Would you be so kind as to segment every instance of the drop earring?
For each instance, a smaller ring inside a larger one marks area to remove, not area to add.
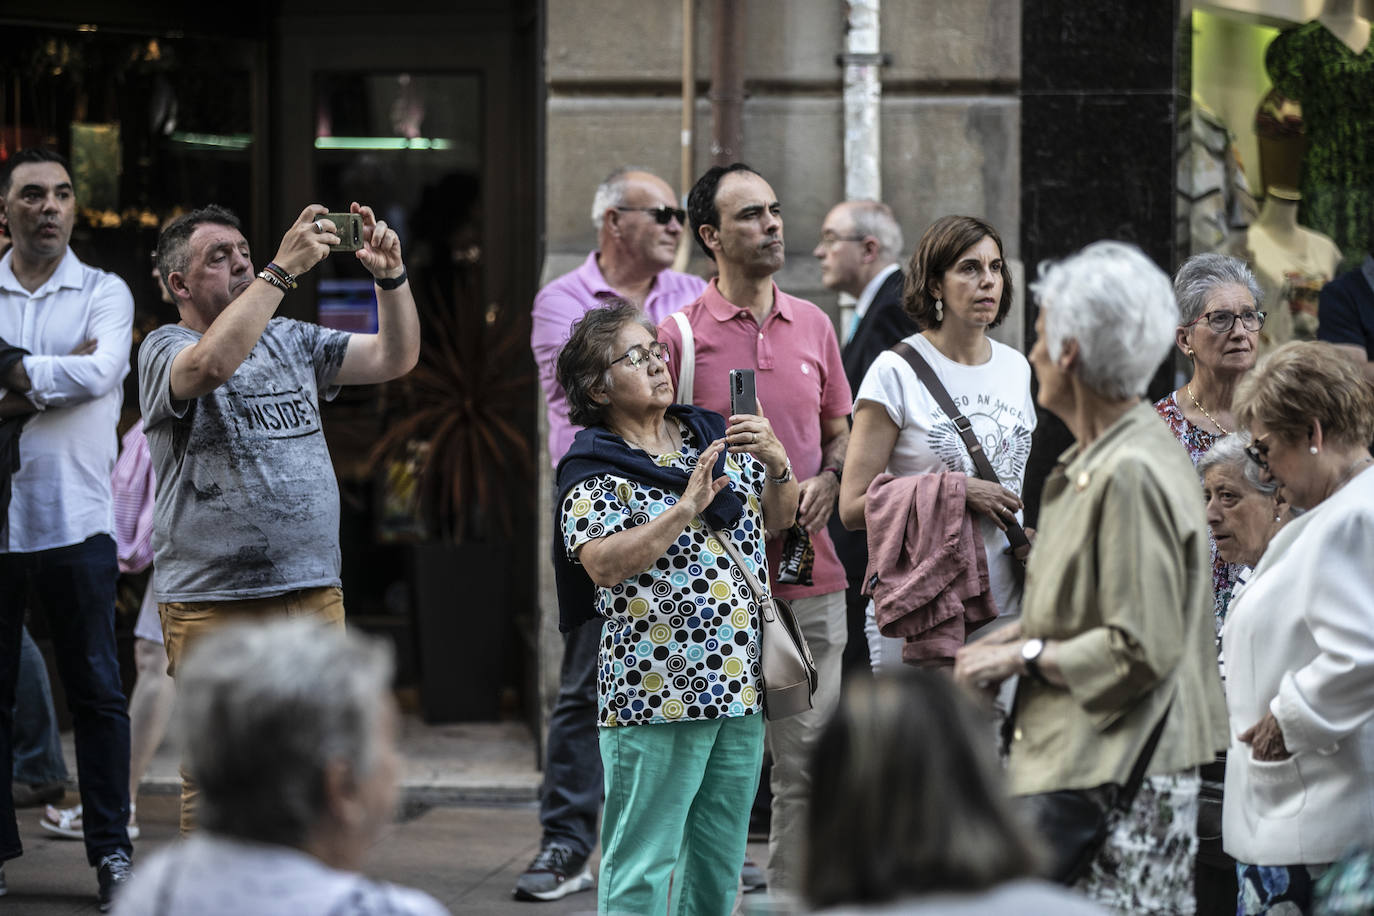
[[[935,315],[937,322],[942,322],[943,318],[943,304],[941,299],[937,298],[935,302]]]

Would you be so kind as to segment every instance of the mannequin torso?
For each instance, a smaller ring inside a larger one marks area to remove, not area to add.
[[[1265,294],[1263,307],[1268,314],[1259,345],[1261,355],[1290,339],[1315,339],[1317,299],[1321,287],[1335,276],[1342,254],[1330,238],[1298,224],[1299,197],[1296,192],[1271,188],[1258,221],[1247,230],[1246,246],[1251,255],[1251,265]]]
[[[1356,13],[1354,0],[1326,0],[1317,20],[1356,55],[1362,54],[1369,44],[1371,32],[1370,22]]]

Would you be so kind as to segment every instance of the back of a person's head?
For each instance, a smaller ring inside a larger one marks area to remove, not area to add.
[[[805,895],[813,907],[880,903],[928,893],[978,891],[1033,873],[1037,864],[1034,854],[1009,809],[991,748],[992,724],[978,714],[946,674],[918,670],[847,687],[837,711],[819,739],[813,758]]]
[[[354,777],[364,777],[374,763],[384,699],[393,672],[390,647],[375,640],[306,620],[282,619],[227,625],[194,644],[177,671],[177,703],[188,771],[201,792],[197,804],[197,825],[209,831],[253,841],[299,847],[326,815],[325,770],[331,763],[342,762]]]

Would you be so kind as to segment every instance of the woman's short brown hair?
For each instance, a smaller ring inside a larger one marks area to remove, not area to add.
[[[1329,343],[1311,341],[1294,341],[1279,347],[1263,359],[1255,369],[1243,378],[1234,395],[1235,415],[1242,425],[1249,426],[1257,420],[1280,437],[1289,441],[1300,440],[1310,432],[1314,420],[1319,422],[1325,438],[1342,445],[1368,445],[1374,438],[1374,386],[1365,376],[1361,367]]]
[[[1009,312],[1013,295],[1013,283],[1000,236],[993,226],[975,217],[947,215],[937,220],[924,232],[909,263],[903,301],[904,310],[923,329],[937,329],[943,321],[936,318],[936,298],[931,289],[956,262],[961,254],[985,238],[991,238],[997,246],[1002,263],[1003,288],[996,317],[988,327],[997,327]]]
[[[558,354],[555,366],[556,379],[566,394],[570,420],[575,425],[589,427],[603,425],[608,406],[597,399],[609,386],[609,364],[619,355],[613,352],[621,331],[626,325],[637,323],[656,337],[657,329],[642,310],[627,300],[617,297],[608,297],[602,306],[589,310],[573,327],[570,337]]]

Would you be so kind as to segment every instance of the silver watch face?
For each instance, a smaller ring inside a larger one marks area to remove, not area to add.
[[[1033,638],[1026,641],[1023,645],[1021,651],[1022,658],[1028,662],[1032,662],[1038,659],[1044,648],[1044,640],[1037,638]]]

